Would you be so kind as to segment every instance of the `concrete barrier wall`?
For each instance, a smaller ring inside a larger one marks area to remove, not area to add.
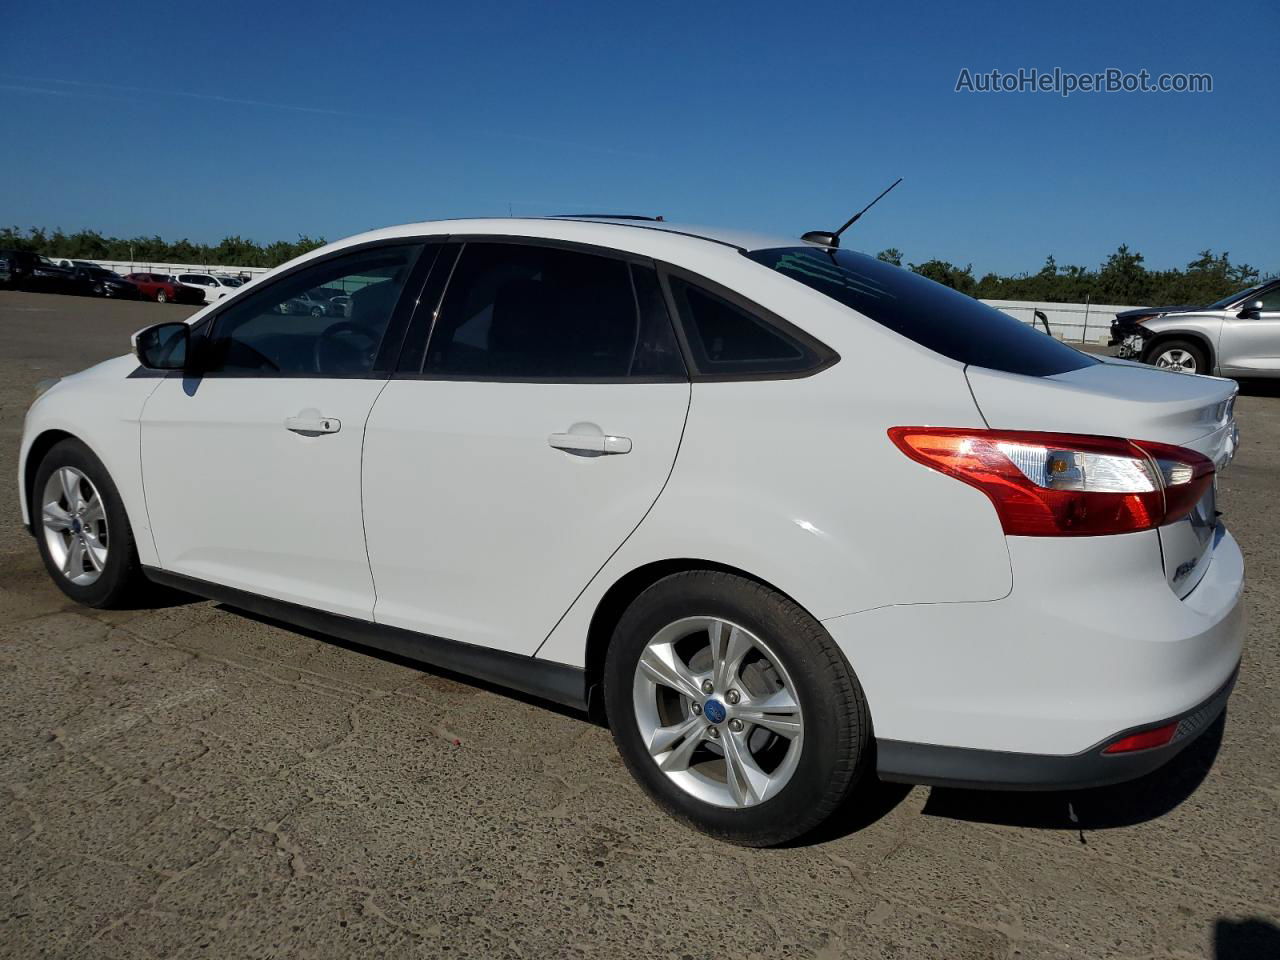
[[[996,300],[984,300],[983,302],[1025,323],[1033,323],[1035,310],[1041,311],[1047,319],[1052,335],[1060,339],[1074,342],[1105,343],[1110,337],[1110,324],[1117,312],[1134,308],[1128,305],[1031,302]]]
[[[272,268],[198,264],[186,264],[140,261],[113,261],[84,259],[79,262],[93,263],[123,275],[136,272],[168,274],[191,273],[214,273],[235,276],[247,276],[255,277],[268,273]],[[62,263],[62,258],[51,258],[56,263]]]

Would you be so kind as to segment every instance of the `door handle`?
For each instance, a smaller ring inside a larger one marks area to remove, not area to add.
[[[341,428],[341,421],[335,418],[315,416],[297,416],[284,419],[284,425],[289,431],[305,435],[316,435],[337,433]]]
[[[548,436],[548,444],[553,448],[576,453],[590,453],[599,455],[631,453],[632,443],[630,438],[618,436],[562,433],[556,433]]]

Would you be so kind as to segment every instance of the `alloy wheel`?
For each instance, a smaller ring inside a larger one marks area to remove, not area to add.
[[[64,577],[79,586],[89,586],[98,580],[106,565],[109,547],[108,525],[105,508],[100,494],[86,475],[75,467],[65,466],[54,471],[46,482],[41,500],[43,533],[50,557]]]
[[[1180,373],[1197,373],[1197,362],[1195,357],[1187,350],[1180,348],[1170,348],[1157,355],[1154,365],[1159,368]]]
[[[741,808],[763,803],[781,791],[794,774],[802,752],[803,714],[796,688],[778,657],[761,638],[739,625],[712,616],[677,620],[658,631],[645,646],[634,671],[633,704],[640,736],[653,761],[668,778],[688,794],[719,807]]]

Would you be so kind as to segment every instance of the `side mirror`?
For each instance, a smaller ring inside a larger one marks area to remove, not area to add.
[[[167,322],[148,327],[135,333],[132,338],[133,351],[139,362],[144,368],[158,370],[180,370],[185,367],[190,336],[190,328],[185,322]]]
[[[1263,310],[1264,305],[1262,300],[1255,300],[1244,305],[1238,314],[1239,318],[1257,318]]]

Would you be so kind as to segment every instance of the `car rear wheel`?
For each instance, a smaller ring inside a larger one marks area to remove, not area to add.
[[[119,606],[145,584],[130,526],[118,491],[100,460],[77,439],[65,439],[51,448],[37,468],[30,507],[39,550],[49,574],[61,590],[77,602],[96,607]]]
[[[616,744],[631,773],[659,805],[678,820],[721,839],[752,847],[785,843],[813,829],[841,806],[859,781],[870,755],[870,721],[866,702],[853,671],[822,626],[793,601],[751,580],[723,572],[697,571],[668,576],[645,591],[630,605],[618,624],[607,655],[604,678],[606,707]]]
[[[313,306],[310,311],[311,316],[315,317],[319,317],[324,316],[325,312],[322,306]]]
[[[155,298],[156,302],[163,303],[168,302],[168,297],[166,293],[167,292],[162,289],[156,291]]]
[[[1158,368],[1180,373],[1199,374],[1209,373],[1205,351],[1196,343],[1186,340],[1166,340],[1149,349],[1146,361]]]

